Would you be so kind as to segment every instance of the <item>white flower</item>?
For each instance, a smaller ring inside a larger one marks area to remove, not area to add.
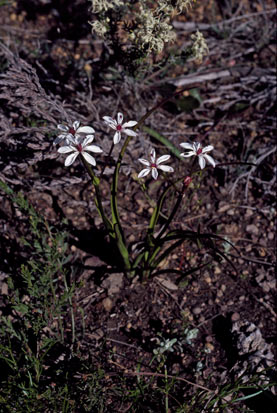
[[[63,132],[55,139],[54,144],[58,144],[64,141],[68,144],[69,144],[74,141],[75,137],[81,136],[83,136],[79,134],[88,135],[90,135],[95,133],[95,131],[92,127],[88,126],[84,126],[80,127],[80,122],[78,121],[74,121],[71,127],[60,124],[56,127]]]
[[[136,132],[131,129],[127,129],[134,126],[137,124],[137,121],[132,121],[126,122],[122,125],[123,119],[123,114],[119,112],[117,115],[117,120],[114,119],[108,116],[103,117],[105,124],[112,128],[112,129],[116,130],[114,137],[114,144],[116,144],[120,142],[122,132],[130,136],[136,136],[137,134]]]
[[[138,161],[144,165],[146,165],[146,168],[141,171],[138,175],[138,179],[144,177],[150,173],[151,172],[152,173],[152,177],[156,180],[158,177],[158,169],[159,169],[166,172],[174,172],[174,170],[172,167],[165,165],[160,165],[161,163],[166,161],[170,159],[170,155],[164,155],[160,157],[156,160],[156,154],[155,149],[152,149],[150,153],[150,163],[148,160],[144,159],[138,159]]]
[[[68,146],[63,146],[58,149],[58,153],[65,153],[69,154],[65,160],[65,166],[70,166],[75,160],[80,153],[86,161],[90,164],[94,166],[97,164],[93,156],[91,156],[88,152],[100,153],[103,152],[101,148],[95,145],[88,145],[93,141],[94,137],[93,135],[88,135],[84,138],[75,135],[74,141],[73,139]]]
[[[198,160],[200,168],[204,169],[207,160],[214,168],[216,165],[214,159],[209,155],[206,153],[214,149],[215,148],[211,145],[202,148],[201,144],[197,142],[192,143],[194,144],[187,143],[183,143],[179,144],[184,148],[190,150],[186,153],[182,153],[179,155],[185,157],[198,156]]]

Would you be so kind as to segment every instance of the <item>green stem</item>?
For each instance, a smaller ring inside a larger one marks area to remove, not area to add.
[[[119,154],[115,169],[113,176],[112,186],[111,191],[111,203],[112,221],[112,225],[113,231],[116,227],[116,232],[115,236],[117,240],[118,247],[125,264],[125,269],[130,269],[131,267],[128,254],[128,251],[125,245],[124,234],[120,221],[118,210],[117,198],[118,190],[118,181],[119,173],[123,157],[127,148],[132,137],[128,135]],[[186,90],[185,88],[173,94],[173,95],[168,98],[163,99],[161,102],[156,105],[145,114],[133,128],[134,131],[141,126],[142,123],[156,110],[167,102],[167,101]],[[99,206],[100,214],[104,216],[103,212],[101,209],[100,199],[98,202],[98,195],[96,191],[96,195]],[[88,169],[88,165],[86,165],[88,171],[93,180],[94,179]],[[94,186],[97,190],[99,183]]]
[[[101,194],[99,186],[100,180],[95,175],[92,169],[82,156],[81,157],[82,162],[86,169],[89,175],[90,176],[95,189],[95,204],[98,212],[102,220],[111,236],[114,238],[114,234],[111,222],[110,221],[107,217],[104,211],[103,204],[102,206]]]
[[[72,338],[72,345],[75,341],[75,323],[74,310],[72,300],[71,293],[69,290],[66,279],[66,275],[64,273],[64,283],[66,292],[68,296],[69,305],[70,305],[71,318],[71,322]]]

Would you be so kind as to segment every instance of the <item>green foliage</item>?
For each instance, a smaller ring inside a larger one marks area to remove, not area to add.
[[[52,348],[59,343],[64,343],[64,320],[71,305],[71,299],[74,292],[74,285],[69,289],[67,285],[65,266],[69,259],[67,254],[66,233],[53,231],[43,217],[38,214],[22,193],[16,194],[10,187],[0,180],[0,188],[10,199],[17,208],[28,217],[29,230],[30,236],[26,239],[22,239],[22,243],[30,249],[30,257],[25,264],[21,265],[19,274],[12,274],[8,280],[9,295],[7,296],[5,308],[5,315],[1,315],[0,340],[2,371],[8,371],[7,377],[3,376],[1,385],[0,402],[9,411],[21,411],[20,406],[27,403],[25,411],[45,411],[38,407],[40,403],[38,399],[40,388],[41,376],[46,374],[44,362]]]

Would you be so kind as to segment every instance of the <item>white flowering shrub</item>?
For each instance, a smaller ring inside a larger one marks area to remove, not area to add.
[[[146,0],[114,0],[110,1],[102,0],[90,0],[91,4],[92,18],[91,24],[93,33],[104,39],[107,43],[115,52],[121,64],[131,72],[136,70],[147,57],[161,53],[166,45],[172,43],[176,38],[176,34],[172,24],[172,18],[177,14],[187,12],[195,0],[162,0],[158,1]],[[200,60],[208,51],[207,45],[202,35],[198,31],[194,38],[192,38],[193,44],[189,51],[190,55]]]

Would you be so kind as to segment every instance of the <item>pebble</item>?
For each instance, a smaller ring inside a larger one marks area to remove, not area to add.
[[[269,240],[273,240],[274,238],[274,233],[270,232],[268,234],[268,238]]]
[[[192,309],[192,313],[195,315],[199,315],[202,311],[203,310],[199,307],[195,307]]]
[[[229,204],[225,205],[227,204],[220,206],[219,210],[217,211],[220,213],[226,212],[230,207],[230,205]]]
[[[113,306],[113,302],[112,301],[108,296],[107,298],[105,298],[102,302],[104,309],[108,312],[110,312]]]
[[[234,323],[235,322],[239,320],[240,318],[240,314],[236,312],[232,314],[231,319]]]
[[[249,209],[247,209],[246,211],[246,215],[245,213],[246,217],[249,217],[253,215],[253,210]]]
[[[229,209],[227,212],[228,215],[233,216],[235,214],[235,210],[233,209]]]
[[[178,290],[178,286],[175,284],[170,280],[159,277],[157,277],[157,279],[160,283],[161,285],[162,283],[163,287],[168,288],[166,289],[174,291]]]
[[[107,288],[108,290],[108,295],[113,295],[118,293],[122,290],[124,282],[124,275],[121,273],[115,273],[110,275],[103,281],[102,286],[103,288]]]
[[[205,344],[206,349],[210,352],[214,350],[214,345],[212,343],[208,342]]]
[[[246,230],[247,232],[252,234],[257,235],[259,234],[259,230],[257,226],[253,224],[250,224],[246,226]]]
[[[210,342],[214,341],[213,340],[213,337],[209,335],[208,336],[207,335],[205,339],[207,343]]]
[[[206,276],[205,278],[205,282],[208,284],[211,284],[212,280],[210,276]]]

